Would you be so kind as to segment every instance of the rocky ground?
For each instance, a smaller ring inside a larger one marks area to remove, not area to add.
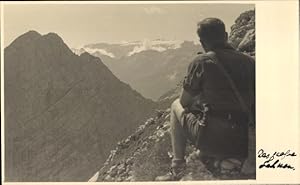
[[[157,176],[167,173],[169,169],[172,156],[170,139],[168,129],[169,131],[169,109],[162,111],[158,111],[156,117],[148,119],[143,125],[139,126],[136,131],[125,139],[118,143],[117,147],[113,150],[111,152],[104,165],[89,181],[154,181]],[[201,180],[235,179],[247,179],[254,178],[254,175],[243,175],[239,172],[242,166],[241,162],[235,159],[225,160],[220,163],[218,168],[215,167],[216,161],[208,159],[209,160],[201,160],[200,155],[200,151],[195,149],[192,145],[188,145],[186,152],[186,156],[187,166],[184,177],[181,179],[182,181]]]

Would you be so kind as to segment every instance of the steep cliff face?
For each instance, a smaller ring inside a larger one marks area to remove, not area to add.
[[[41,35],[33,30],[18,38],[4,50],[5,58],[5,157],[5,181],[86,181],[105,160],[118,141],[129,135],[136,127],[145,121],[146,117],[150,116],[156,104],[145,98],[115,77],[107,67],[102,63],[100,59],[85,53],[78,56],[71,51],[59,36],[53,33]]]
[[[245,52],[253,56],[255,55],[255,10],[250,10],[243,13],[235,20],[235,24],[231,26],[231,32],[229,36],[229,40],[234,47],[238,50],[244,52]]]

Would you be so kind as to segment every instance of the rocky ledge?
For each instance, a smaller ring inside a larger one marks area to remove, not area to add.
[[[157,111],[157,117],[148,119],[143,125],[140,125],[134,133],[118,143],[115,149],[111,151],[109,156],[103,166],[89,181],[140,181],[154,181],[155,177],[167,173],[169,169],[172,156],[169,132],[169,116],[170,109],[163,111]],[[237,179],[250,179],[255,178],[253,174],[249,175],[241,174],[242,163],[236,159],[229,159],[222,161],[215,161],[211,159],[205,159],[201,158],[201,152],[193,147],[190,143],[186,150],[187,168],[184,177],[180,180],[184,181],[199,180]]]

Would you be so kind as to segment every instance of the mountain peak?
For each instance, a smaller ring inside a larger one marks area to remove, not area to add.
[[[34,41],[38,39],[42,39],[57,43],[63,43],[63,40],[58,34],[51,32],[45,35],[42,35],[36,31],[32,30],[30,30],[17,38],[9,45],[12,46],[23,46],[33,42]]]
[[[51,33],[46,34],[41,37],[42,42],[47,44],[51,47],[56,51],[58,50],[56,49],[64,51],[66,53],[72,53],[72,51],[70,49],[59,35],[53,32],[49,32]]]
[[[59,35],[55,33],[51,32],[44,35],[42,35],[36,31],[31,30],[25,33],[14,40],[8,47],[10,48],[14,48],[15,49],[10,51],[16,51],[20,49],[24,49],[28,50],[30,48],[34,50],[36,50],[36,48],[40,48],[38,50],[53,54],[64,53],[69,55],[73,53],[72,52],[67,45]]]
[[[29,42],[33,42],[32,41],[37,39],[41,37],[42,35],[36,31],[32,30],[29,31],[23,34],[14,40],[10,45],[14,45],[25,44]]]
[[[30,36],[35,37],[39,37],[42,35],[40,33],[34,30],[29,30],[29,31],[23,34],[23,36]]]
[[[51,40],[61,42],[63,42],[63,39],[57,34],[53,32],[51,32],[45,35],[43,35],[43,37],[48,39]]]
[[[5,80],[7,85],[5,89],[5,97],[7,109],[11,111],[6,116],[6,122],[9,128],[5,130],[5,140],[8,146],[6,163],[6,180],[11,181],[86,181],[90,175],[98,169],[98,165],[104,162],[112,147],[120,140],[128,135],[147,117],[151,115],[153,110],[157,105],[153,102],[144,98],[128,85],[122,82],[113,75],[105,65],[101,63],[100,59],[85,53],[80,56],[74,55],[72,52],[57,34],[53,33],[41,35],[36,32],[30,32],[18,38],[5,50]],[[26,156],[22,157],[25,152]],[[9,155],[13,153],[17,155]]]

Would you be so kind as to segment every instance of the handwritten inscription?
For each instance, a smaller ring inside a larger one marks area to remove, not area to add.
[[[259,165],[259,169],[264,168],[276,169],[277,168],[293,170],[295,170],[295,167],[294,167],[290,164],[284,161],[286,158],[295,157],[297,156],[295,152],[293,152],[290,150],[284,151],[286,152],[277,152],[277,151],[271,154],[266,152],[262,149],[261,148],[258,152],[258,158],[260,158],[264,159],[264,161],[263,163]]]

